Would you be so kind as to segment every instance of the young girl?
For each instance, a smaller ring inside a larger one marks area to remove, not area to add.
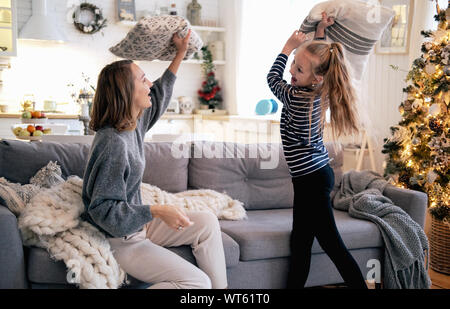
[[[358,123],[355,105],[355,97],[345,63],[342,44],[317,41],[323,38],[324,30],[334,22],[325,16],[317,27],[315,40],[301,45],[307,39],[304,33],[295,31],[288,40],[272,67],[267,77],[270,89],[283,104],[280,128],[284,153],[291,174],[294,190],[293,225],[290,242],[291,254],[287,288],[303,288],[308,277],[313,240],[315,236],[320,245],[336,266],[343,279],[350,288],[367,288],[359,267],[345,246],[336,227],[330,199],[330,193],[334,186],[334,173],[329,164],[328,152],[323,143],[323,129],[326,109],[330,107],[332,128],[337,134],[358,132]],[[282,78],[288,57],[297,48],[290,70],[292,76],[290,85]]]
[[[190,33],[183,39],[175,34],[173,41],[177,48],[177,55],[164,73],[161,78],[153,83],[146,78],[144,72],[130,60],[117,61],[106,66],[99,75],[97,89],[94,100],[90,127],[96,132],[85,171],[82,194],[85,207],[82,217],[95,226],[106,235],[116,260],[125,272],[144,282],[152,283],[151,288],[227,288],[225,259],[219,223],[215,215],[205,212],[192,212],[186,213],[174,206],[166,205],[143,205],[141,198],[140,187],[145,165],[144,146],[144,135],[165,111],[169,102],[179,66],[186,53]],[[191,245],[199,268],[164,247],[176,246]]]

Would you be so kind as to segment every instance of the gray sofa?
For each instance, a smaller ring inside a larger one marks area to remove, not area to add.
[[[229,288],[284,288],[286,283],[289,251],[289,238],[292,222],[292,211],[293,189],[280,144],[263,144],[256,146],[225,143],[211,143],[197,142],[188,146],[165,143],[145,143],[147,165],[143,178],[143,182],[150,183],[170,192],[177,192],[189,189],[208,188],[223,192],[245,203],[249,220],[241,221],[220,220],[226,257]],[[0,288],[76,288],[66,282],[66,268],[64,262],[52,260],[44,249],[23,247],[15,216],[5,206],[0,206]],[[0,176],[14,182],[25,184],[41,168],[51,160],[59,162],[64,177],[75,175],[82,176],[89,150],[89,144],[64,144],[0,140]],[[378,259],[383,266],[383,242],[379,230],[373,223],[353,218],[345,212],[334,210],[337,226],[346,245],[358,263],[365,276],[369,270],[367,262],[372,259]],[[423,227],[427,202],[427,194],[388,185],[383,193],[402,208]],[[306,286],[315,286],[342,283],[342,279],[337,270],[315,240],[313,245],[310,274]],[[335,151],[332,143],[325,143],[332,159],[330,164],[334,170],[336,187],[342,177],[343,153]],[[169,248],[189,261],[196,263],[189,246]],[[132,278],[128,287],[144,287],[149,286]],[[272,156],[259,150],[272,149]],[[224,158],[217,158],[221,148]],[[216,156],[212,157],[210,150],[215,150]]]

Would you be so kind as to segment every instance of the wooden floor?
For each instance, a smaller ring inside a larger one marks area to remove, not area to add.
[[[432,284],[431,289],[450,289],[450,275],[441,274],[441,273],[429,269],[429,273]]]

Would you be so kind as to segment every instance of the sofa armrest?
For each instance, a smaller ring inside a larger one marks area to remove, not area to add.
[[[0,204],[0,289],[4,289],[27,288],[24,252],[20,232],[18,228],[16,216],[6,207]]]
[[[426,193],[418,191],[408,189],[400,188],[390,184],[388,184],[382,194],[390,199],[391,199],[394,204],[395,205],[401,208],[410,215],[413,220],[416,221],[423,229],[425,222],[425,218],[428,202],[428,197]]]

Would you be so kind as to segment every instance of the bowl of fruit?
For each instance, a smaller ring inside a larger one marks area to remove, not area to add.
[[[18,124],[20,125],[15,125],[11,127],[12,131],[17,138],[25,140],[38,140],[42,139],[42,136],[47,134],[51,134],[52,133],[50,128],[44,128],[43,126],[39,125],[34,126],[36,125]]]
[[[44,113],[40,111],[26,111],[22,113],[21,120],[22,123],[33,124],[39,124],[46,123],[48,119]]]

